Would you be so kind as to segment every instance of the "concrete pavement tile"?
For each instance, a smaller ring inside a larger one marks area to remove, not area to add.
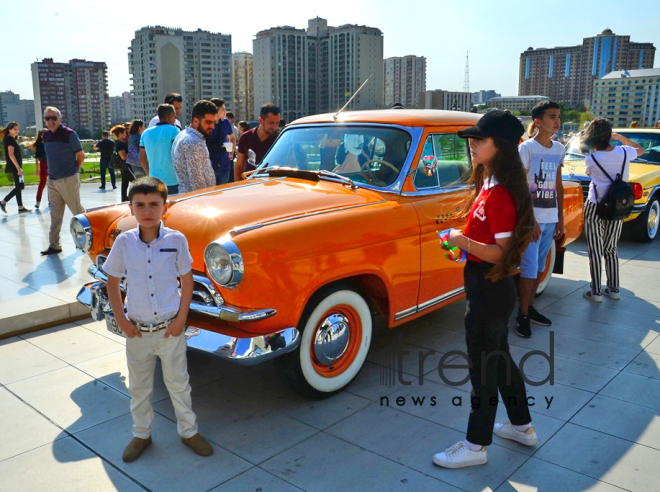
[[[321,433],[272,458],[260,466],[267,471],[305,490],[326,491],[367,490],[390,491],[432,490],[439,491],[456,489],[447,484],[418,472],[327,434]],[[365,473],[366,470],[377,470],[377,473]],[[324,463],[331,463],[330,467],[319,466]],[[430,456],[426,459],[430,462]]]
[[[465,438],[465,434],[393,409],[374,405],[328,429],[328,433],[420,472],[466,490],[482,490],[488,488],[494,489],[525,462],[526,456],[498,445],[488,446],[488,464],[461,471],[444,469],[432,464],[432,456]]]
[[[389,370],[398,371],[400,367],[401,372],[417,378],[432,371],[437,371],[439,362],[445,353],[422,348],[404,343],[397,339],[388,339],[378,338],[373,340],[372,345],[367,358],[368,361],[377,365],[386,367]]]
[[[68,323],[36,332],[30,333],[22,336],[25,340],[70,364],[74,364],[124,350],[123,345],[104,337],[100,336],[72,323]]]
[[[24,296],[37,293],[37,290],[29,288],[24,284],[9,278],[0,277],[0,303],[2,303],[18,299]],[[8,307],[4,308],[8,310]],[[6,311],[5,314],[9,314]]]
[[[37,292],[32,294],[6,302],[0,303],[0,336],[12,332],[24,330],[33,327],[63,320],[69,319],[70,313],[70,304],[43,293]]]
[[[404,343],[427,349],[434,350],[445,353],[454,350],[458,350],[465,351],[466,347],[465,334],[461,332],[447,329],[436,328],[432,333],[426,331],[416,331],[404,332],[402,339]]]
[[[554,332],[554,354],[584,362],[608,367],[621,370],[640,353],[641,347],[631,349],[609,344],[568,335],[554,331],[551,327],[541,327],[535,326],[531,329],[533,333],[531,338],[523,338],[513,334],[509,336],[509,345],[523,348],[529,351],[540,350],[549,355],[551,350],[550,333]],[[576,324],[580,323],[580,320],[576,320]]]
[[[0,387],[0,413],[3,417],[0,421],[0,436],[0,463],[4,460],[49,443],[65,436],[58,427],[54,425],[4,388]]]
[[[535,409],[538,404],[530,407],[532,420],[532,424],[537,434],[538,442],[535,446],[526,446],[511,440],[501,438],[493,434],[493,443],[497,444],[523,454],[530,456],[534,455],[547,442],[565,425],[565,421],[550,417],[536,412]],[[497,411],[496,422],[502,422],[509,419],[504,404],[500,401]]]
[[[113,389],[72,367],[66,367],[61,369],[7,385],[10,390],[35,408],[58,425],[72,433],[93,426],[129,412],[129,399]]]
[[[503,492],[515,491],[522,492],[541,492],[572,491],[609,492],[620,492],[621,489],[587,476],[532,457],[502,485],[495,492]]]
[[[290,389],[280,378],[272,363],[257,366],[248,371],[236,374],[217,382],[217,386],[223,390],[251,402],[255,411],[275,412],[284,414],[296,420],[320,430],[324,429],[364,407],[369,406],[370,401],[349,392],[341,392],[326,399],[321,403],[302,396]],[[255,400],[254,395],[260,395]]]
[[[28,275],[8,277],[12,281],[20,283],[21,285],[41,292],[48,293],[53,296],[59,298],[54,291],[66,289],[68,290],[76,288],[79,291],[81,287],[86,281],[79,276],[71,275],[50,270],[40,269],[37,271],[33,272]]]
[[[651,353],[658,354],[660,354],[660,336],[659,336],[645,348],[645,350]]]
[[[193,408],[198,418],[200,431],[204,436],[233,453],[255,464],[259,463],[275,455],[317,433],[317,430],[270,408],[271,399],[261,399],[261,395],[255,394],[252,401],[238,396],[212,383],[193,390],[192,394]],[[176,421],[171,401],[167,399],[154,405],[154,409],[171,420]]]
[[[641,352],[639,356],[628,365],[623,371],[651,378],[660,379],[660,354],[656,354],[644,351]]]
[[[656,410],[631,403],[598,395],[575,416],[571,419],[571,423],[585,427],[641,444],[660,450],[660,417]]]
[[[529,401],[535,403],[532,409],[536,413],[546,415],[562,421],[567,421],[581,409],[595,395],[593,393],[560,384],[551,385],[548,383],[538,386],[526,385],[527,396],[535,399]],[[527,379],[534,380],[531,376]]]
[[[382,396],[388,395],[401,387],[401,384],[395,379],[392,385],[391,376],[391,372],[382,366],[375,365],[367,361],[363,368],[356,378],[347,389],[348,392],[372,401],[377,401]]]
[[[541,309],[537,303],[547,298],[560,299],[565,297],[570,294],[587,286],[586,282],[579,281],[554,274],[552,277],[546,289],[540,297],[534,301],[534,304],[537,309]]]
[[[18,337],[13,337],[5,340],[0,340],[0,384],[7,384],[48,372],[67,366],[65,362],[40,349]]]
[[[73,323],[97,334],[103,336],[112,340],[125,346],[126,339],[111,332],[107,328],[105,321],[97,321],[89,316],[81,320],[75,321]]]
[[[603,389],[600,393],[602,395],[644,406],[660,411],[660,380],[632,374],[625,372],[621,372],[618,376]]]
[[[655,339],[660,333],[660,325],[654,330],[647,330],[643,331],[582,319],[578,319],[568,316],[553,313],[551,317],[553,322],[552,326],[547,328],[532,325],[533,332],[536,333],[540,330],[554,331],[556,335],[560,333],[571,336],[631,349],[638,351],[645,347]]]
[[[618,370],[556,355],[554,355],[554,382],[595,393],[599,391],[618,374]],[[551,375],[550,362],[540,355],[533,355],[526,359],[522,369],[527,377],[533,377],[542,380]],[[511,346],[510,350],[513,358],[520,369],[521,357],[526,356],[530,351],[519,347]]]
[[[0,490],[13,491],[45,491],[53,492],[86,491],[90,490],[101,491],[107,490],[138,491],[144,490],[72,438],[68,437],[11,458],[0,462]]]
[[[536,457],[610,484],[629,490],[657,490],[657,486],[660,481],[660,469],[657,465],[660,461],[660,451],[596,431],[568,423],[537,453]]]
[[[256,491],[271,492],[293,492],[303,490],[269,473],[258,467],[254,467],[246,472],[213,489],[209,492],[252,492]]]
[[[252,465],[227,451],[212,444],[214,452],[211,456],[205,457],[198,456],[189,448],[181,443],[175,423],[171,422],[160,415],[156,414],[152,426],[152,445],[148,447],[138,460],[132,463],[124,463],[121,458],[124,449],[132,437],[131,433],[132,419],[127,415],[88,429],[75,435],[80,440],[93,449],[107,460],[150,490],[166,491],[199,490],[208,490],[248,470]],[[202,436],[209,437],[202,431]]]

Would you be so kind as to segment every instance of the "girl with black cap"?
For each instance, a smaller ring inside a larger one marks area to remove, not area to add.
[[[518,119],[509,112],[494,110],[484,115],[475,126],[458,132],[460,138],[469,138],[473,169],[471,180],[475,187],[475,200],[471,207],[467,205],[463,213],[467,218],[466,231],[452,230],[449,235],[449,247],[457,246],[467,252],[464,280],[467,302],[465,322],[472,388],[472,410],[470,414],[466,439],[433,456],[433,461],[436,465],[448,468],[459,468],[487,463],[486,447],[492,443],[492,434],[528,445],[536,445],[537,438],[528,408],[525,386],[520,372],[511,357],[507,340],[509,320],[516,302],[516,290],[512,275],[520,264],[522,254],[530,240],[534,225],[531,197],[518,150],[518,143],[525,130]],[[498,390],[506,407],[509,420],[495,425]]]

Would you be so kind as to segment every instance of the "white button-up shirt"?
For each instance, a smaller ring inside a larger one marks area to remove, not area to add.
[[[127,310],[131,318],[140,323],[158,323],[171,318],[178,313],[180,305],[180,295],[178,289],[178,277],[191,271],[192,261],[186,238],[181,232],[164,227],[161,220],[158,237],[149,243],[144,242],[139,235],[139,227],[122,233],[117,238],[105,263],[102,268],[108,274],[114,277],[121,278],[126,275],[127,292],[126,301]]]

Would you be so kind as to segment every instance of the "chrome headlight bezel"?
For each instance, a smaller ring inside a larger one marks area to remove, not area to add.
[[[208,244],[204,253],[204,259],[208,273],[212,280],[217,284],[224,287],[234,287],[240,283],[244,274],[244,267],[242,254],[234,242],[227,237],[223,237]],[[213,265],[223,261],[227,264],[220,271]]]
[[[70,232],[73,238],[76,248],[81,250],[84,252],[88,252],[91,248],[93,240],[92,229],[91,225],[85,214],[78,214],[71,219],[70,226]]]

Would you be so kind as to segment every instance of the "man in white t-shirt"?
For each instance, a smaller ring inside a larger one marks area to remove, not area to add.
[[[532,111],[532,118],[537,131],[534,137],[520,144],[519,149],[521,160],[527,174],[529,187],[532,197],[535,221],[535,226],[532,240],[522,257],[519,287],[520,309],[517,319],[516,333],[523,338],[531,337],[530,322],[544,326],[551,326],[551,321],[537,311],[533,306],[536,291],[542,274],[545,269],[548,254],[554,240],[560,238],[564,232],[563,203],[563,189],[561,171],[565,155],[565,150],[562,144],[552,139],[553,134],[558,133],[561,125],[559,104],[551,101],[546,101],[535,106]]]
[[[179,131],[182,130],[182,126],[178,118],[180,117],[182,111],[182,107],[183,99],[181,95],[177,93],[168,93],[164,100],[164,104],[168,104],[174,106],[176,119],[174,125]],[[160,120],[158,114],[149,122],[148,128],[154,127],[159,124]]]

